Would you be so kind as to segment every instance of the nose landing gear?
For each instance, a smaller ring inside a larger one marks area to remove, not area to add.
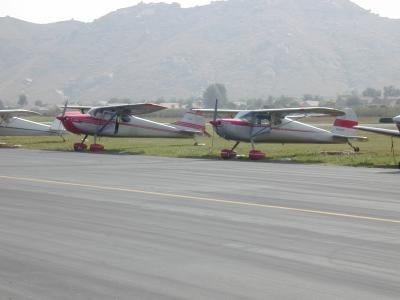
[[[87,149],[87,145],[85,143],[86,138],[87,140],[88,135],[85,135],[83,139],[82,138],[81,142],[76,143],[73,145],[74,151],[79,152],[81,152]]]
[[[236,142],[234,146],[230,149],[223,149],[220,154],[222,159],[226,160],[228,159],[232,159],[236,157],[237,155],[238,154],[234,151],[239,144],[241,142]]]
[[[223,149],[220,154],[222,159],[226,160],[228,159],[232,159],[236,157],[237,155],[237,154],[234,150],[230,149]]]
[[[87,149],[87,145],[82,142],[77,142],[79,143],[76,143],[73,145],[74,151],[79,152],[81,152]]]
[[[85,151],[86,150],[88,146],[85,143],[86,138],[87,140],[88,135],[84,135],[86,136],[80,141],[82,142],[75,143],[73,147],[74,147],[74,151],[79,152]],[[97,144],[96,141],[97,136],[95,135],[94,139],[94,143],[90,145],[89,150],[92,152],[99,152],[104,150],[104,145],[100,144]]]
[[[237,155],[238,154],[234,151],[237,146],[238,146],[240,142],[236,142],[236,144],[230,149],[225,149],[221,150],[221,154],[220,154],[222,159],[226,160],[235,158]],[[253,141],[252,143],[252,150],[250,150],[249,155],[249,159],[252,160],[261,160],[265,158],[266,156],[267,155],[263,152],[254,148],[255,147]]]

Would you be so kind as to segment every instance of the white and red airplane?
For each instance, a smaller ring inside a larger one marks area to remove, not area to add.
[[[0,136],[34,136],[55,135],[59,135],[65,132],[64,128],[58,125],[61,123],[57,120],[51,125],[49,125],[24,119],[19,117],[22,116],[38,115],[38,113],[32,111],[20,109],[4,109],[0,111]]]
[[[85,141],[89,135],[94,136],[94,143],[90,145],[90,151],[99,151],[104,149],[103,145],[97,143],[97,137],[146,137],[177,138],[190,137],[195,138],[196,135],[200,135],[205,133],[205,119],[201,112],[190,111],[186,112],[181,120],[172,124],[165,124],[137,117],[136,115],[147,114],[167,108],[156,104],[146,103],[140,104],[128,104],[108,106],[93,107],[83,106],[65,106],[64,111],[57,119],[61,121],[65,128],[70,132],[85,135],[81,142],[74,144],[74,151],[81,151],[87,148]],[[81,112],[67,112],[66,108],[79,109]]]
[[[223,149],[220,156],[225,159],[235,158],[236,154],[235,149],[241,142],[250,142],[252,148],[249,154],[249,158],[253,160],[264,159],[265,153],[255,149],[255,143],[305,143],[328,144],[348,143],[353,148],[355,152],[359,152],[359,148],[352,145],[350,140],[355,140],[364,141],[368,138],[356,136],[353,127],[358,124],[356,115],[352,110],[348,109],[344,111],[330,108],[318,107],[245,110],[241,111],[237,110],[217,110],[217,102],[216,105],[213,121],[210,122],[213,126],[215,132],[220,136],[227,140],[237,141],[231,149]],[[294,118],[312,116],[323,115],[336,116],[332,131],[326,130],[294,120]],[[217,119],[217,114],[221,112],[229,114],[236,113],[234,118]],[[212,112],[212,109],[198,109],[195,111]]]

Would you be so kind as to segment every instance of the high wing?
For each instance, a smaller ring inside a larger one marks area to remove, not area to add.
[[[222,113],[223,114],[230,114],[242,112],[245,113],[245,112],[266,113],[274,114],[283,118],[283,117],[291,115],[296,113],[296,117],[302,116],[303,117],[308,116],[312,116],[316,114],[320,115],[339,116],[345,115],[345,112],[337,109],[322,107],[306,107],[302,108],[289,108],[267,109],[245,110],[223,109],[217,109],[218,114]],[[213,113],[215,109],[193,109],[194,111],[198,111],[208,113]]]
[[[142,103],[138,104],[129,104],[115,105],[96,107],[91,108],[88,112],[88,114],[95,116],[100,113],[107,112],[115,113],[117,115],[134,115],[147,114],[155,112],[161,110],[166,109],[166,107],[160,105],[149,103]]]
[[[0,110],[0,116],[5,116],[3,115],[12,116],[21,116],[36,115],[40,115],[39,113],[32,111],[21,109],[4,109]]]
[[[92,106],[88,106],[74,105],[70,105],[64,106],[64,105],[62,106],[58,106],[58,108],[62,109],[62,110],[66,108],[66,109],[79,110],[83,113],[87,112],[88,111],[94,107]]]
[[[246,110],[228,109],[219,109],[218,107],[218,113],[224,113],[231,114],[238,113],[244,111],[248,111],[250,112],[252,110]],[[207,113],[214,113],[215,109],[213,108],[192,108],[193,111],[195,111]]]
[[[363,126],[354,126],[354,128],[364,131],[370,132],[387,135],[390,136],[396,136],[400,137],[400,132],[397,130],[393,130],[380,128]]]
[[[10,118],[20,116],[27,116],[36,115],[40,115],[39,113],[32,111],[21,109],[4,109],[0,110],[0,119],[7,120]]]

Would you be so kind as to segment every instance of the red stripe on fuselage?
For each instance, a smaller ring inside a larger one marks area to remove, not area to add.
[[[80,124],[104,125],[108,123],[111,125],[115,124],[115,120],[110,121],[102,119],[98,119],[91,116],[87,114],[82,114],[78,113],[78,114],[71,115],[69,114],[64,117],[63,123],[66,129],[73,133],[80,134],[84,133],[84,134],[88,133],[79,129],[75,126],[74,122]],[[151,130],[172,133],[184,135],[186,133],[177,131],[172,129],[164,128],[157,128],[148,126],[138,125],[130,123],[124,123],[122,122],[118,124],[121,126],[135,127],[138,128]]]
[[[139,128],[152,130],[166,132],[174,133],[179,134],[186,135],[184,134],[186,133],[177,131],[170,129],[162,128],[158,128],[146,126],[133,124],[129,123],[120,123],[120,125],[125,126],[134,127]]]
[[[173,125],[179,125],[177,126],[192,128],[197,129],[201,129],[201,130],[205,129],[205,126],[200,125],[191,123],[183,122],[179,121],[172,124]]]
[[[221,121],[223,123],[228,123],[233,125],[242,126],[250,126],[254,127],[254,125],[245,120],[237,119],[221,119],[218,121]]]
[[[57,117],[63,124],[66,129],[70,132],[77,134],[84,134],[89,133],[78,128],[74,123],[82,124],[103,125],[107,123],[111,124],[115,124],[114,120],[110,121],[102,119],[95,118],[88,114],[83,114],[79,112],[67,112],[63,117],[61,116]],[[158,128],[147,126],[137,125],[129,123],[122,123],[122,122],[118,125],[122,126],[126,126],[139,128],[152,130],[164,132],[167,132],[184,135],[186,134],[183,132],[176,131],[172,129],[162,128]]]

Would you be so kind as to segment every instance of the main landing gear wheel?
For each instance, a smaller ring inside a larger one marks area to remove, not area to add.
[[[104,145],[100,144],[91,144],[90,147],[90,151],[93,152],[99,152],[104,150]]]
[[[80,152],[85,150],[87,149],[87,145],[83,143],[75,143],[73,147],[74,147],[74,151]]]
[[[251,150],[249,153],[249,159],[252,160],[261,160],[265,158],[266,156],[267,155],[263,152],[259,150]]]
[[[356,152],[356,153],[360,152],[360,148],[356,146],[355,148],[354,146],[354,152]]]
[[[224,160],[235,158],[237,154],[234,150],[228,149],[223,149],[220,154],[222,159],[226,159]]]

